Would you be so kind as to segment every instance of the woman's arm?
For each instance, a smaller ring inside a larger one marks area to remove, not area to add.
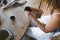
[[[53,14],[48,23],[46,24],[45,28],[45,32],[52,32],[57,29],[60,25],[60,14]]]
[[[47,33],[47,32],[51,32],[55,30],[57,27],[58,29],[58,27],[60,23],[60,16],[55,14],[53,15],[52,16],[48,23],[46,25],[42,25],[42,23],[38,21],[36,17],[31,14],[31,12],[29,12],[29,17],[35,21],[40,28],[42,30]]]
[[[32,21],[33,19],[37,25],[42,27],[40,27],[44,32],[45,26],[45,24],[43,24],[37,20],[37,19],[34,15],[33,16],[31,12],[27,12],[30,13],[28,15]]]
[[[25,7],[25,9],[23,10],[33,12],[40,14],[42,14],[44,12],[40,9],[29,7]]]

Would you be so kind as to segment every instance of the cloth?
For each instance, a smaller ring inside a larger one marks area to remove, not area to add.
[[[31,37],[36,38],[38,40],[51,40],[51,38],[49,38],[53,35],[53,31],[52,33],[46,33],[42,31],[39,27],[30,27],[27,32],[26,34],[30,36]],[[46,15],[48,16],[43,16],[40,18],[37,19],[42,23],[47,24],[49,20],[51,17],[51,15]],[[34,23],[33,25],[35,26]]]

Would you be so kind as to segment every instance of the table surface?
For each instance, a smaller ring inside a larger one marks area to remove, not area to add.
[[[29,23],[29,19],[25,16],[24,12],[24,8],[27,6],[30,6],[35,8],[39,8],[40,0],[32,0],[34,1],[30,0],[27,0],[27,3],[22,6],[12,8],[8,9],[10,8],[6,9],[8,10],[0,11],[0,18],[1,24],[0,28],[4,29],[8,29],[12,31],[13,32],[15,36],[14,35],[15,39],[13,40],[18,40],[22,38],[22,37],[25,33],[28,27]],[[10,18],[11,16],[15,16],[15,20],[13,22]]]
[[[28,19],[25,15],[24,12],[23,7],[15,7],[17,8],[12,8],[11,10],[11,8],[1,12],[0,15],[1,24],[0,28],[4,29],[8,29],[12,31],[13,32],[15,36],[15,40],[17,40],[21,39],[21,38],[23,35],[23,33],[24,35],[27,29],[29,24],[29,20]],[[15,20],[14,21],[10,19],[11,16],[15,16]]]

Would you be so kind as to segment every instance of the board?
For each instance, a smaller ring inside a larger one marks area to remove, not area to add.
[[[24,7],[20,6],[17,7],[9,8],[5,10],[0,10],[0,35],[4,35],[2,34],[4,33],[1,34],[1,30],[4,30],[12,32],[14,36],[14,40],[21,40],[27,29],[29,24],[29,19],[25,16],[24,11]],[[6,33],[6,35],[7,35],[7,34]],[[0,38],[0,40],[1,40],[1,39]]]

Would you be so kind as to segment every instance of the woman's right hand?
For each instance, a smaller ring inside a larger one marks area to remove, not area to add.
[[[27,17],[29,17],[29,11],[25,11],[26,18]]]
[[[25,7],[24,11],[27,11],[40,14],[43,14],[43,11],[41,9],[37,8],[35,8],[27,6],[28,7]]]
[[[31,8],[29,7],[25,7],[24,12],[25,10],[25,14],[28,18],[29,13],[32,12]]]

